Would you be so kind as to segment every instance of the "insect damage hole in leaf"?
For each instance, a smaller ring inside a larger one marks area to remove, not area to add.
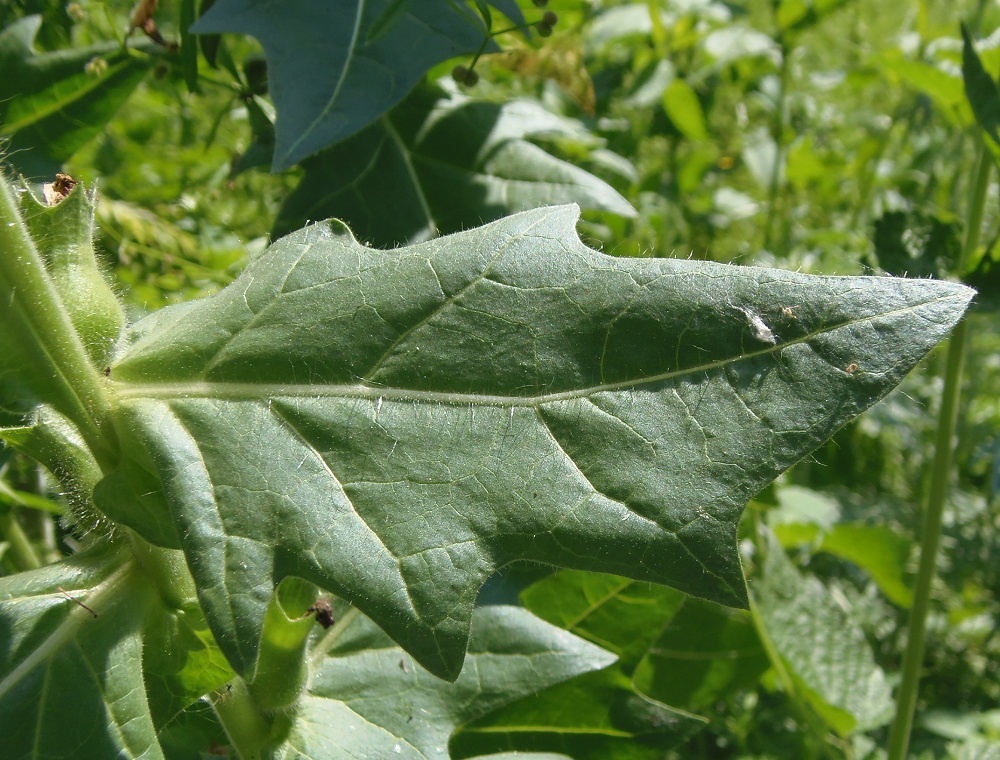
[[[135,324],[115,362],[116,424],[127,460],[96,492],[101,508],[151,541],[184,549],[209,625],[236,671],[253,673],[263,617],[275,585],[296,575],[354,604],[434,674],[454,680],[462,667],[477,591],[490,574],[518,559],[666,584],[729,605],[746,605],[746,591],[736,547],[736,525],[749,498],[887,392],[958,321],[972,294],[961,285],[923,280],[818,276],[686,260],[611,258],[586,247],[576,234],[577,207],[541,208],[436,240],[387,251],[365,248],[338,222],[319,223],[280,239],[217,295],[161,311]],[[760,315],[774,303],[800,305],[794,340],[782,342],[782,362],[740,348],[748,325],[755,340],[774,347],[779,340]],[[163,506],[130,512],[113,497],[124,480],[158,478]],[[851,360],[866,368],[863,381],[842,372]]]

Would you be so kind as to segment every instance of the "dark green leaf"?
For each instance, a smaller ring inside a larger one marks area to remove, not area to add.
[[[489,575],[517,558],[653,581],[730,605],[747,603],[735,542],[737,520],[749,497],[887,392],[959,320],[973,292],[956,283],[890,278],[811,277],[797,273],[684,260],[611,258],[584,247],[575,232],[578,208],[557,207],[520,214],[481,228],[391,252],[362,248],[340,223],[317,224],[277,242],[217,296],[156,312],[136,325],[112,372],[117,421],[127,456],[159,478],[168,514],[137,513],[112,499],[99,502],[109,516],[162,543],[162,523],[175,524],[211,628],[235,670],[253,672],[263,615],[276,584],[290,574],[313,582],[359,606],[431,671],[454,679],[459,673],[477,591]]]
[[[386,17],[400,0],[375,0],[371,2],[316,3],[309,0],[287,0],[277,5],[246,0],[217,0],[192,28],[196,33],[231,32],[252,35],[262,43],[268,62],[269,86],[278,112],[273,170],[282,170],[325,147],[358,132],[400,101],[434,64],[478,49],[486,31],[470,22],[472,17],[455,9],[448,0],[423,0],[405,5],[403,18]],[[498,50],[491,41],[486,50]]]
[[[977,298],[975,306],[977,310],[995,311],[1000,310],[1000,246],[995,245],[992,249],[984,250],[974,264],[971,270],[963,277],[963,281],[977,290]]]
[[[734,691],[752,686],[770,665],[752,622],[746,612],[729,609],[696,599],[689,599],[654,646],[648,657],[641,663],[635,675],[635,688],[666,704],[686,710],[701,710],[716,704]]]
[[[961,249],[961,226],[956,221],[916,212],[888,211],[875,221],[874,250],[878,267],[892,275],[917,277],[936,276],[947,276],[958,260]]]
[[[986,72],[976,51],[968,30],[963,23],[962,28],[963,43],[962,54],[962,72],[967,97],[977,120],[989,139],[989,143],[995,155],[1000,151],[1000,134],[997,129],[1000,124],[1000,92],[994,79]]]
[[[360,238],[378,247],[390,247],[460,230],[516,212],[552,203],[576,202],[583,207],[634,217],[635,210],[619,193],[601,179],[529,142],[529,138],[550,135],[591,140],[580,123],[558,116],[532,101],[484,102],[429,87],[418,90],[386,118],[305,163],[305,177],[283,206],[273,232],[277,236],[315,220],[335,217],[344,220]],[[390,216],[382,213],[383,208],[392,208]]]

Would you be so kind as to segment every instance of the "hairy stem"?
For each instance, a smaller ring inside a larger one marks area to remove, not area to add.
[[[7,340],[17,348],[19,356],[5,358],[21,365],[18,369],[28,373],[23,384],[39,397],[22,401],[50,403],[74,422],[102,468],[114,462],[113,432],[109,415],[109,404],[100,374],[94,368],[21,217],[15,193],[5,177],[0,176],[0,295],[7,304],[5,311]]]

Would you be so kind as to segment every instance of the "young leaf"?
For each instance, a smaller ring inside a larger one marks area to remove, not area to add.
[[[402,15],[385,14],[397,0],[349,3],[316,3],[309,0],[290,0],[277,5],[243,0],[217,0],[192,28],[195,33],[230,32],[252,35],[260,41],[267,57],[269,86],[278,114],[273,171],[283,170],[309,155],[362,129],[400,101],[434,64],[462,54],[477,51],[487,31],[470,23],[469,16],[454,9],[448,0],[422,0],[397,7]],[[486,49],[495,52],[498,48],[491,40]]]
[[[236,671],[253,673],[264,612],[277,583],[290,574],[310,581],[356,604],[435,675],[458,677],[477,591],[490,574],[517,558],[663,583],[729,605],[747,604],[735,540],[738,517],[750,496],[890,390],[962,315],[973,292],[962,285],[925,280],[828,277],[694,261],[610,258],[583,246],[575,232],[578,208],[556,207],[519,214],[479,229],[389,252],[364,248],[337,222],[316,225],[285,237],[253,262],[233,284],[211,298],[161,310],[136,325],[112,372],[116,424],[125,456],[119,475],[142,471],[158,481],[163,514],[138,511],[96,489],[101,510],[153,541],[183,547],[210,627]],[[166,521],[177,527],[173,537],[161,532]]]

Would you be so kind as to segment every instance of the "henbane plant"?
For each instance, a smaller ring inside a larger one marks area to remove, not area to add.
[[[312,225],[277,241],[217,296],[160,310],[127,327],[93,260],[88,197],[80,186],[53,209],[41,208],[4,182],[0,191],[0,406],[25,420],[0,432],[6,444],[41,463],[64,484],[85,535],[83,551],[57,564],[0,579],[0,713],[5,757],[165,757],[165,727],[197,701],[207,699],[240,757],[442,756],[456,726],[526,694],[611,663],[613,656],[514,607],[476,607],[477,592],[490,576],[519,559],[652,581],[724,604],[746,607],[747,596],[736,546],[736,525],[747,499],[889,391],[960,319],[974,293],[960,284],[927,280],[816,276],[695,261],[613,258],[591,250],[578,239],[574,206],[520,213],[481,228],[390,251],[366,248],[338,221]],[[324,631],[310,614],[331,597],[335,625]]]

